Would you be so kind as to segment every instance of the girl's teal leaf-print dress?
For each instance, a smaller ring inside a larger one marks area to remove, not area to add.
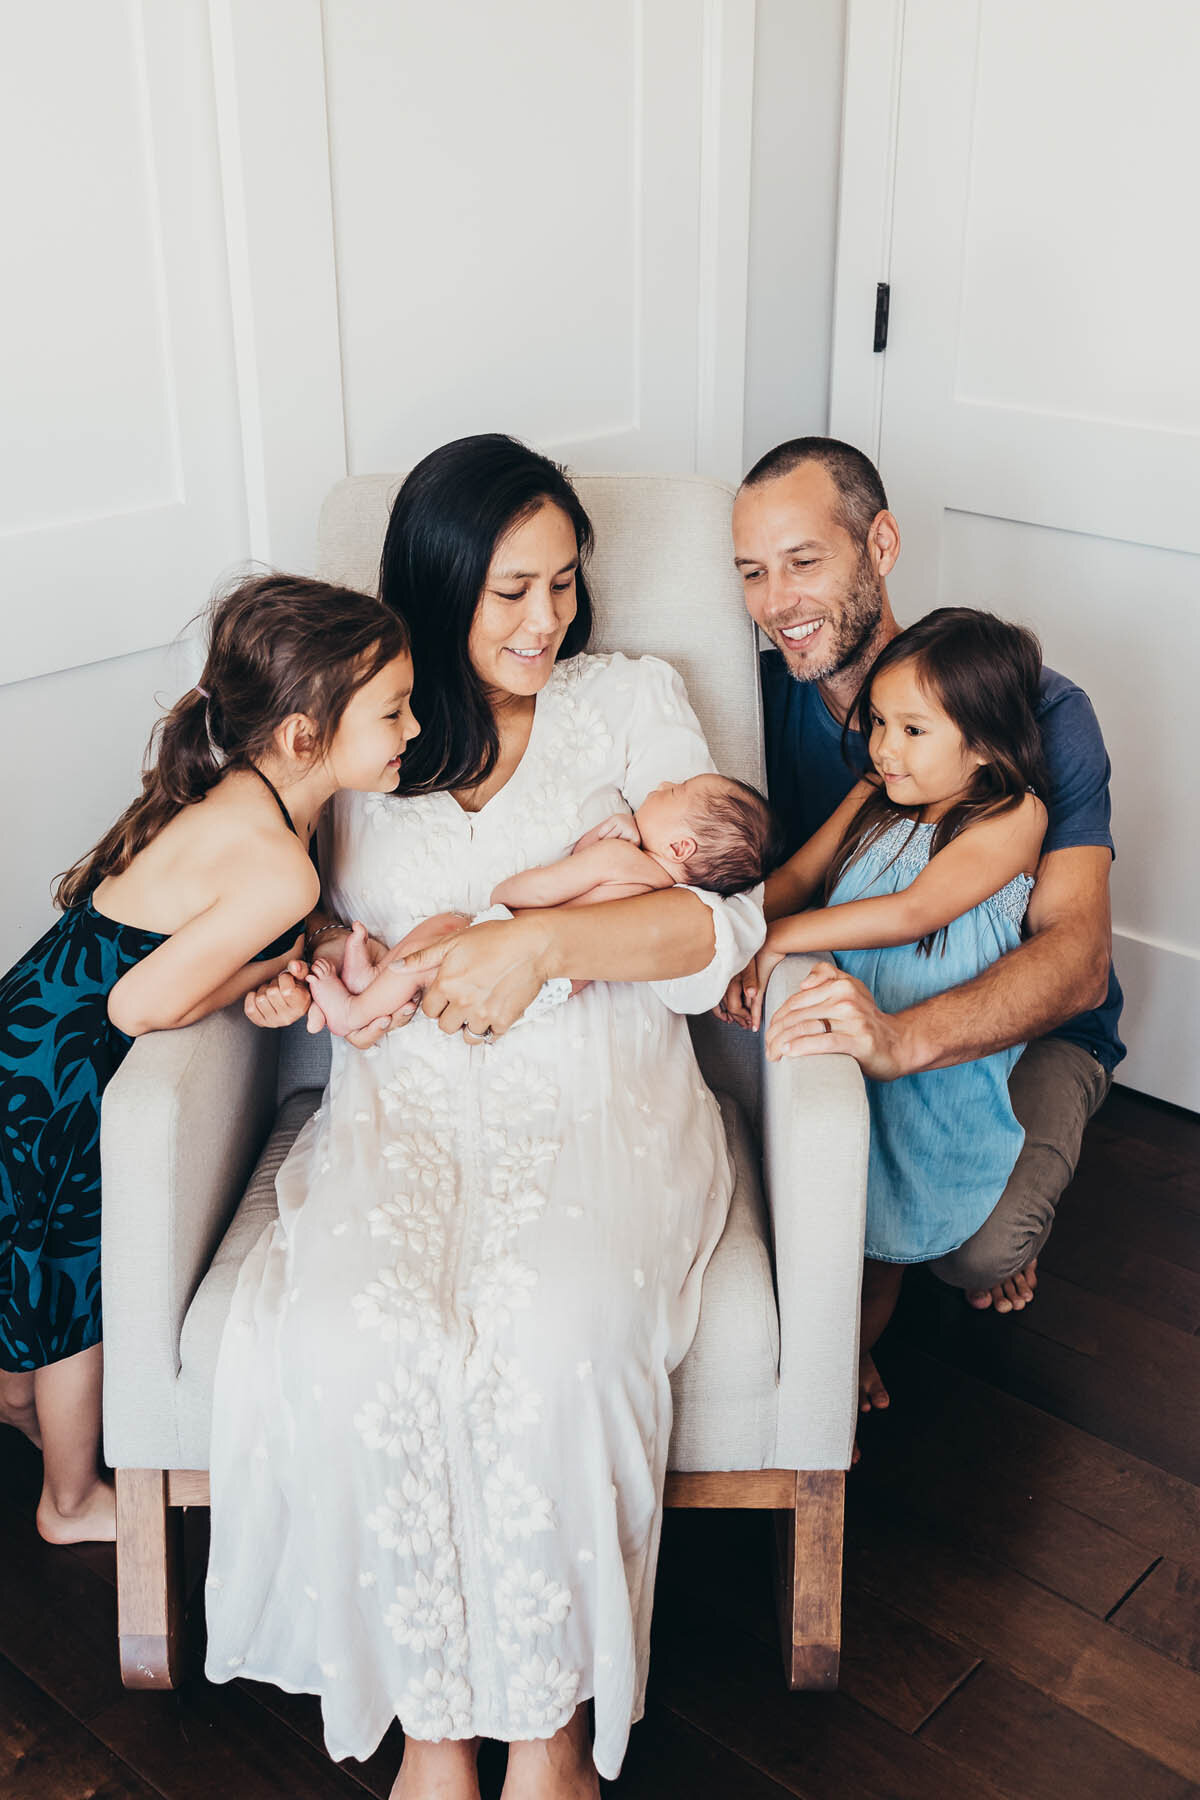
[[[124,973],[165,941],[162,935],[123,925],[100,914],[90,900],[68,910],[0,982],[0,1369],[29,1372],[82,1351],[100,1342],[100,1108],[103,1091],[133,1042],[107,1018],[108,994]]]
[[[98,911],[90,898],[67,911],[0,981],[0,1371],[32,1371],[85,1350],[101,1341],[100,1250],[100,1112],[103,1093],[133,1042],[108,1019],[108,997],[119,979],[166,940],[166,935],[119,923]],[[273,961],[293,949],[305,926],[301,920],[256,955],[254,962]],[[261,770],[253,768],[272,795],[290,831],[296,830],[282,798]]]

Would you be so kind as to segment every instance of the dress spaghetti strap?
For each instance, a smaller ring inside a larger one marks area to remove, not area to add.
[[[289,829],[293,834],[298,836],[294,823],[287,808],[278,791],[268,777],[255,765],[250,762],[247,766],[256,774],[268,789],[275,801]]]

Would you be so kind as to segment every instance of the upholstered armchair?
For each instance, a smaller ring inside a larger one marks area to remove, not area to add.
[[[667,1506],[772,1509],[778,1517],[780,1621],[786,1679],[793,1688],[833,1688],[838,1677],[844,1476],[853,1447],[857,1402],[857,1322],[865,1207],[867,1113],[859,1068],[842,1055],[764,1064],[760,1040],[707,1016],[692,1021],[699,1064],[721,1104],[737,1180],[727,1226],[706,1273],[698,1334],[672,1380],[675,1413],[666,1490]],[[128,1686],[173,1687],[179,1669],[179,1508],[207,1504],[211,1398],[218,1345],[241,1262],[275,1211],[274,1176],[327,1079],[328,1036],[257,1030],[234,1008],[186,1029],[141,1037],[106,1092],[102,1122],[105,1452],[117,1479],[119,1628],[122,1675]],[[595,523],[598,547],[588,576],[597,605],[597,647],[665,657],[682,673],[719,768],[763,787],[763,755],[756,644],[729,556],[729,490],[702,479],[622,475],[581,477],[576,486]],[[319,520],[318,571],[328,579],[372,589],[396,476],[347,479],[330,493]],[[776,969],[767,992],[767,1016],[797,987],[812,959],[792,956]]]

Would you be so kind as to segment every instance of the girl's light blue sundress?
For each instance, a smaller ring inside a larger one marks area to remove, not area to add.
[[[1001,1196],[1025,1138],[1008,1099],[1008,1079],[1023,1044],[971,1062],[886,1082],[866,1081],[871,1130],[865,1255],[895,1264],[933,1260],[957,1248],[985,1222]],[[864,982],[882,1010],[893,1013],[971,979],[1020,944],[1022,922],[1034,881],[1021,873],[997,893],[956,919],[935,939],[931,956],[920,954],[916,944],[835,952],[837,966]],[[828,905],[900,892],[910,886],[928,863],[934,826],[901,819],[880,836],[839,878]]]

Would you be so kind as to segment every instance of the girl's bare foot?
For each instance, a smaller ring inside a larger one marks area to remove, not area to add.
[[[586,1702],[577,1708],[570,1721],[551,1738],[511,1743],[509,1747],[507,1772],[501,1800],[600,1800],[599,1780],[592,1757]]]
[[[1022,1269],[988,1289],[968,1291],[966,1297],[968,1304],[979,1311],[991,1307],[1001,1314],[1022,1310],[1034,1300],[1037,1283],[1036,1273],[1038,1260],[1036,1257]]]
[[[427,1741],[411,1738],[406,1740],[402,1764],[388,1800],[480,1800],[477,1770],[478,1739]]]
[[[42,1446],[34,1396],[34,1378],[32,1373],[2,1372],[0,1376],[0,1424],[11,1426],[23,1433],[39,1450]]]
[[[865,1350],[860,1357],[859,1386],[859,1396],[860,1412],[867,1413],[873,1410],[884,1410],[890,1406],[890,1396],[879,1374],[871,1354]]]
[[[80,1498],[78,1504],[68,1508],[62,1503],[56,1503],[47,1490],[43,1490],[36,1517],[37,1531],[46,1542],[57,1545],[64,1545],[85,1542],[114,1542],[116,1535],[115,1491],[111,1482],[97,1477],[94,1487]]]

